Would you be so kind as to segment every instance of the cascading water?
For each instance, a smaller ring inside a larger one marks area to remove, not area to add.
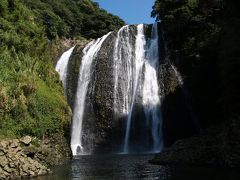
[[[79,73],[78,84],[73,112],[72,128],[71,139],[71,146],[72,152],[74,156],[77,155],[84,154],[84,149],[82,145],[82,122],[84,114],[85,102],[86,96],[88,89],[89,82],[90,82],[92,63],[97,54],[100,49],[102,44],[109,35],[111,33],[109,33],[101,38],[100,38],[95,41],[90,42],[83,50],[83,54],[84,54],[82,59]]]
[[[143,24],[137,26],[137,33],[135,47],[132,47],[133,42],[130,32],[129,26],[126,26],[119,30],[115,46],[114,55],[115,80],[114,93],[114,107],[115,113],[121,111],[122,111],[123,115],[127,117],[127,123],[125,136],[124,141],[124,147],[123,152],[128,154],[128,147],[130,131],[131,122],[133,109],[135,102],[136,93],[138,86],[139,78],[144,60],[144,47],[145,41]],[[122,95],[122,101],[119,97],[119,95]]]
[[[159,56],[158,51],[158,35],[157,24],[153,24],[152,31],[151,40],[147,42],[144,33],[144,24],[137,25],[137,34],[133,39],[129,26],[126,26],[120,29],[117,35],[117,39],[115,44],[114,57],[114,82],[115,80],[114,89],[114,110],[115,114],[122,114],[122,116],[126,116],[126,128],[123,146],[123,153],[128,153],[130,152],[129,148],[130,134],[132,123],[134,107],[136,103],[136,96],[142,96],[142,103],[145,115],[146,124],[151,124],[151,130],[152,146],[148,151],[160,151],[162,146],[161,133],[161,121],[160,102],[157,72]],[[144,81],[142,81],[142,74],[143,76]],[[135,45],[133,42],[135,38]]]
[[[117,142],[122,145],[117,145],[119,151],[123,153],[146,152],[155,152],[160,151],[163,145],[162,135],[161,131],[162,127],[160,87],[158,85],[159,52],[158,48],[158,24],[153,24],[151,32],[151,37],[146,37],[146,30],[150,31],[149,26],[141,24],[136,26],[132,25],[128,25],[121,28],[117,34],[113,33],[109,33],[103,37],[89,43],[82,51],[83,55],[80,66],[73,110],[72,128],[71,137],[71,147],[73,155],[89,154],[89,151],[94,153],[94,148],[98,146],[100,141],[108,134],[104,131],[110,128],[114,128],[114,123],[120,125],[119,129],[123,129],[116,138],[121,139]],[[72,52],[73,48],[63,54],[64,58],[67,54],[68,59],[63,61],[61,57],[58,63],[56,69],[59,73],[64,85],[66,85],[66,77],[68,60]],[[108,113],[112,113],[111,119],[103,119],[104,123],[97,120],[107,116],[102,116],[102,110],[105,109],[98,106],[108,106]],[[105,71],[106,66],[110,70],[100,74],[112,78],[112,81],[107,81],[102,77],[102,81],[97,82],[99,75],[99,71]],[[98,104],[105,92],[110,92],[105,105],[103,100]],[[93,116],[84,120],[87,125],[88,129],[83,129],[83,118],[85,118],[84,114]],[[109,86],[98,85],[102,83],[109,83]],[[96,85],[100,90],[95,92]],[[103,124],[110,121],[106,127]],[[109,89],[101,89],[107,86]],[[97,65],[101,64],[101,69]],[[91,88],[91,96],[89,93]],[[86,141],[94,141],[89,143]],[[109,37],[107,41],[104,40]]]
[[[73,47],[68,50],[69,51],[64,52],[58,61],[56,65],[55,70],[59,73],[60,79],[63,83],[64,90],[66,91],[66,84],[67,70],[67,66],[71,55],[75,47]]]
[[[158,29],[157,24],[158,23],[154,24],[152,28],[151,39],[148,45],[148,48],[146,58],[144,65],[144,69],[145,69],[144,73],[143,94],[143,103],[145,115],[147,120],[151,125],[151,133],[153,144],[151,151],[156,152],[160,151],[163,146],[162,131],[161,126],[162,128],[162,119],[160,107],[159,86],[158,87],[157,71],[159,64],[159,60],[158,39]]]
[[[133,55],[131,41],[129,31],[129,26],[123,26],[118,32],[113,55],[114,65],[114,109],[115,113],[120,111],[124,114],[122,115],[127,115],[129,111],[129,100],[130,89],[131,84],[132,86],[131,79],[132,75],[131,66]],[[126,65],[123,64],[125,64],[122,60],[124,59],[126,61]],[[119,104],[120,98],[122,98],[121,104],[120,102]],[[126,79],[121,80],[121,77],[123,77]],[[121,97],[121,93],[123,95],[125,96]]]

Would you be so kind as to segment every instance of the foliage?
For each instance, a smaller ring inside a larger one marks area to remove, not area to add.
[[[53,62],[57,56],[59,48],[59,38],[77,38],[81,39],[84,37],[92,38],[100,36],[110,30],[114,30],[123,24],[123,21],[116,17],[99,8],[97,4],[87,0],[78,1],[74,0],[53,0],[49,1],[45,0],[1,0],[0,3],[0,103],[0,137],[10,137],[21,136],[27,134],[40,137],[44,135],[51,135],[55,133],[63,133],[65,129],[69,127],[71,112],[65,100],[62,85],[57,74],[54,69]]]
[[[49,39],[52,39],[58,37],[73,37],[81,36],[87,38],[97,38],[105,34],[110,31],[118,29],[125,23],[118,17],[108,13],[104,10],[99,8],[98,4],[93,2],[89,0],[83,0],[79,1],[73,0],[34,0],[36,1],[28,0],[24,0],[25,4],[34,11],[37,16],[38,20],[44,24],[46,28],[46,33]]]
[[[185,85],[189,88],[192,93],[194,107],[200,118],[202,125],[208,125],[225,119],[229,119],[239,113],[239,95],[238,91],[239,83],[239,63],[240,41],[238,33],[240,31],[239,2],[235,1],[219,0],[156,0],[153,7],[152,16],[162,21],[168,42],[168,46],[171,51],[172,58],[185,77]]]

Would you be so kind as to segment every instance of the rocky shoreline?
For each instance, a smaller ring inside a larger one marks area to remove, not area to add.
[[[240,168],[240,145],[235,142],[239,142],[239,136],[237,136],[239,129],[235,127],[225,129],[224,127],[216,127],[216,126],[209,129],[205,132],[199,135],[184,139],[178,140],[171,146],[165,149],[159,154],[155,156],[156,157],[148,162],[158,165],[177,165],[210,166],[220,167],[235,168]]]
[[[26,136],[19,139],[15,139],[5,140],[0,141],[0,179],[10,179],[32,177],[46,175],[52,173],[50,167],[54,165],[60,165],[69,160],[71,156],[69,147],[65,139],[61,137],[57,139],[53,137],[51,138],[47,138],[40,140],[34,137]],[[58,142],[61,141],[61,143]]]

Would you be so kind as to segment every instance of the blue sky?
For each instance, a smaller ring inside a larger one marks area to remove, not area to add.
[[[128,24],[153,23],[154,21],[154,19],[150,17],[151,13],[151,10],[154,3],[154,0],[92,0],[99,3],[100,7],[106,10],[110,13],[111,13],[120,17]]]

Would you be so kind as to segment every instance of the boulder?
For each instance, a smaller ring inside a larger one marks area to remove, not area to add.
[[[0,149],[0,156],[4,156],[5,155],[5,151],[2,149]]]
[[[9,141],[1,141],[0,144],[0,148],[7,148],[9,144]]]
[[[12,140],[10,143],[10,147],[13,148],[17,148],[19,144],[18,145],[19,141],[16,139]]]
[[[0,168],[0,179],[5,179],[6,177],[6,175],[5,175],[3,170],[1,166]]]
[[[10,173],[14,170],[8,166],[7,164],[3,169],[6,171],[4,172]]]
[[[20,141],[21,142],[25,144],[25,145],[29,145],[31,143],[32,139],[30,136],[25,136],[21,138]]]
[[[8,158],[7,160],[6,156],[0,156],[0,166],[4,168],[8,163]]]
[[[16,154],[22,151],[22,149],[19,145],[18,147],[16,147],[13,151],[14,154]]]

